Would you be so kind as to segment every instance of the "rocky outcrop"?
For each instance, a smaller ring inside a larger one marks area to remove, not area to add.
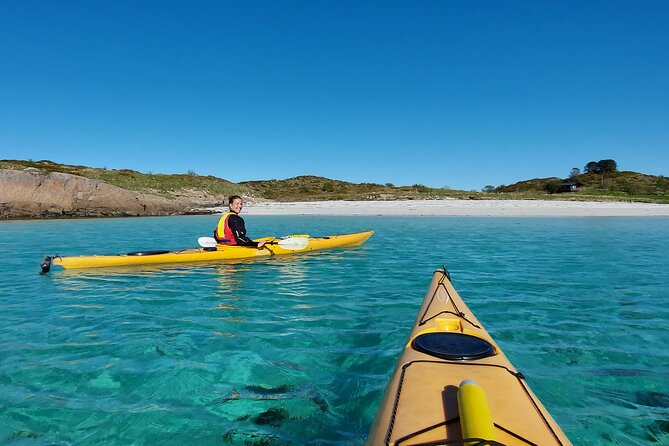
[[[194,213],[206,213],[203,208],[222,204],[223,197],[210,197],[197,193],[189,194],[183,193],[173,199],[155,195],[131,191],[102,182],[74,175],[62,173],[46,173],[31,169],[22,171],[14,170],[0,170],[0,218],[48,218],[71,217],[134,216],[175,215]]]

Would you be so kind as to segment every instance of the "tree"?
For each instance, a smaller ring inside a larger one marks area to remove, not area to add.
[[[610,159],[606,159],[604,160],[600,160],[597,164],[599,165],[600,171],[601,172],[616,172],[617,170],[617,164],[614,160]]]
[[[617,164],[615,160],[609,159],[604,159],[606,160],[601,160],[597,162],[592,161],[587,164],[584,169],[585,172],[600,173],[617,172]]]
[[[576,167],[573,167],[570,172],[569,177],[572,178],[579,176],[581,173],[580,169]]]
[[[586,164],[584,168],[584,172],[587,173],[591,172],[596,173],[600,172],[599,171],[599,165],[596,161],[591,161]]]
[[[487,193],[491,193],[495,191],[495,187],[491,185],[486,185],[482,190],[482,192]]]

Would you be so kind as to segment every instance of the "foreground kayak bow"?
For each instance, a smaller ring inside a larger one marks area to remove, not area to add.
[[[265,237],[255,241],[267,241],[264,247],[260,249],[254,247],[219,245],[208,247],[169,251],[165,250],[137,252],[125,254],[95,256],[74,256],[70,257],[50,256],[44,258],[41,263],[42,273],[48,272],[52,264],[67,268],[88,268],[118,266],[177,263],[204,262],[231,260],[264,257],[274,255],[285,255],[331,248],[356,246],[362,244],[372,235],[373,230],[359,233],[321,237],[313,237],[297,236],[294,241],[289,237],[285,238]]]
[[[572,444],[527,385],[524,376],[516,370],[462,300],[452,286],[448,273],[445,268],[435,274],[405,348],[389,384],[367,441],[367,445],[509,445],[536,445],[547,446]]]

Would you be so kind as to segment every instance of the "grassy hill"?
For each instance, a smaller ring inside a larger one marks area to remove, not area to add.
[[[508,195],[509,194],[534,196],[541,195],[557,196],[563,199],[578,199],[582,200],[603,199],[648,202],[669,203],[669,177],[648,175],[630,171],[615,171],[617,172],[597,173],[590,172],[565,179],[556,177],[531,179],[496,188],[495,193]],[[573,192],[557,192],[560,185],[568,182],[580,184],[580,190]]]
[[[61,172],[101,181],[129,190],[143,192],[168,197],[172,197],[185,191],[203,191],[215,195],[228,195],[236,194],[249,196],[253,195],[254,191],[245,186],[212,176],[200,176],[194,173],[180,174],[161,174],[143,173],[127,169],[120,170],[101,168],[92,168],[87,166],[58,164],[47,160],[37,161],[7,160],[0,160],[0,169],[8,169],[23,170],[27,168],[35,169],[44,172]]]
[[[256,191],[258,196],[279,201],[306,201],[329,200],[385,200],[408,199],[436,199],[448,197],[459,197],[466,196],[470,198],[477,197],[481,194],[440,188],[430,188],[422,185],[402,186],[385,185],[373,183],[353,183],[314,176],[299,176],[283,180],[264,180],[243,182],[239,184],[247,186]]]
[[[87,166],[58,164],[50,161],[0,160],[0,169],[13,169],[18,170],[33,169],[45,172],[63,172],[105,182],[129,190],[169,197],[200,193],[224,196],[235,194],[262,199],[282,201],[357,200],[400,200],[454,198],[467,199],[533,199],[639,201],[646,202],[669,203],[669,178],[662,176],[654,176],[628,171],[601,174],[587,173],[566,179],[556,177],[532,179],[498,187],[490,192],[477,192],[428,187],[419,184],[408,186],[395,186],[391,184],[353,183],[314,176],[302,176],[281,180],[263,180],[235,183],[212,176],[201,176],[194,173],[178,174],[163,174],[143,173],[127,169],[92,168]],[[560,184],[568,181],[581,183],[582,187],[578,192],[554,193]]]
[[[435,199],[449,197],[479,198],[482,194],[475,192],[469,192],[427,187],[422,185],[402,186],[385,185],[370,183],[359,184],[313,176],[303,176],[282,180],[264,180],[235,183],[212,176],[201,176],[194,173],[180,174],[163,174],[143,173],[127,169],[92,168],[87,166],[58,164],[51,161],[0,160],[0,169],[33,169],[44,172],[61,172],[80,176],[105,182],[125,189],[170,197],[189,191],[201,191],[216,195],[228,195],[236,194],[258,198],[282,201],[354,200]]]

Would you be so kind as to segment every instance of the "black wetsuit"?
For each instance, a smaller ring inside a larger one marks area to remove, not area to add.
[[[236,214],[233,214],[228,217],[228,225],[231,230],[236,241],[238,246],[250,246],[257,247],[258,243],[254,241],[247,237],[246,232],[245,224],[243,218]]]

